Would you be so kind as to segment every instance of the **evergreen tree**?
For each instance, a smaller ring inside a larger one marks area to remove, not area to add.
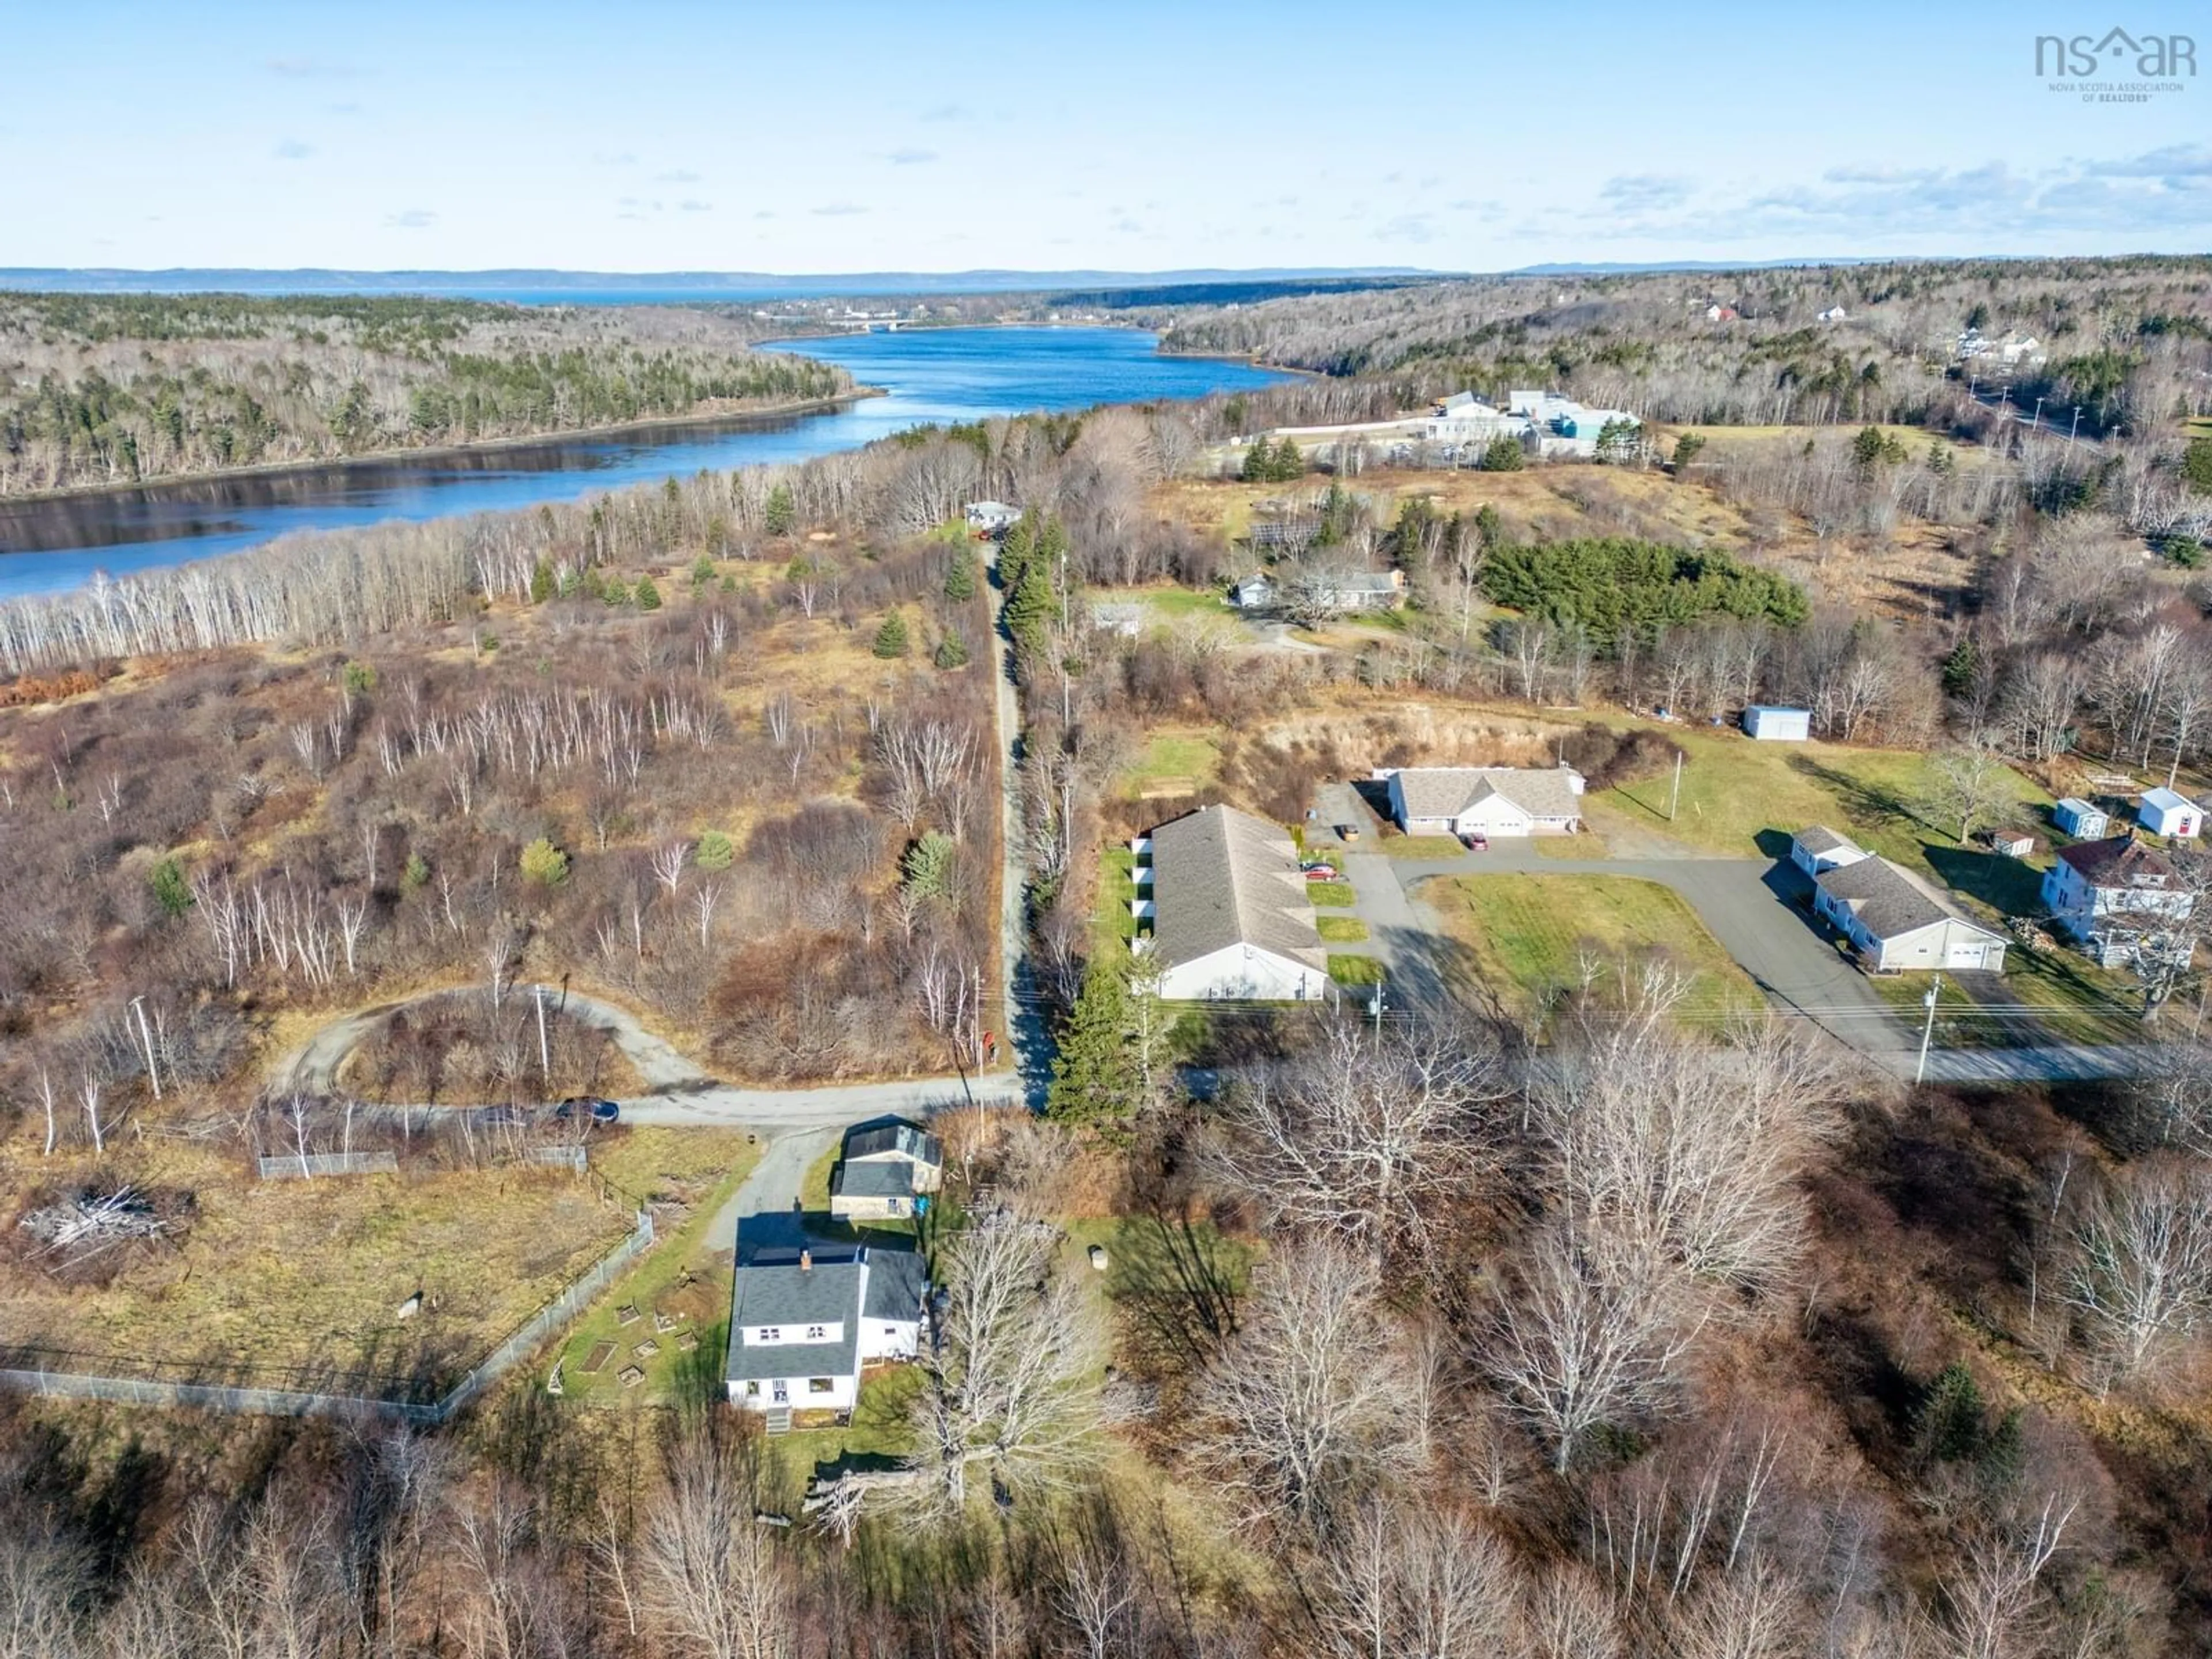
[[[972,550],[964,541],[954,552],[945,576],[943,592],[946,599],[957,603],[971,599],[975,591],[975,565]]]
[[[1639,428],[1634,422],[1617,418],[1607,420],[1601,428],[1595,444],[1595,457],[1601,464],[1619,464],[1635,458],[1639,442]]]
[[[950,897],[958,850],[957,843],[949,836],[934,830],[924,833],[908,848],[901,865],[903,884],[919,897],[943,900]]]
[[[2191,489],[2197,493],[2212,495],[2212,437],[2198,437],[2191,440],[2186,447],[2183,463],[2183,475]]]
[[[716,830],[708,830],[702,834],[694,849],[693,862],[696,868],[711,872],[722,871],[730,867],[735,858],[735,846],[729,835]]]
[[[1942,662],[1942,680],[1946,693],[1954,697],[1963,697],[1972,690],[1979,672],[1981,659],[1978,647],[1971,635],[1961,637]]]
[[[906,626],[899,611],[894,610],[888,613],[874,637],[872,650],[877,658],[889,660],[905,657],[909,652],[909,642]]]
[[[522,851],[520,861],[520,872],[527,878],[549,887],[559,885],[568,878],[569,865],[568,855],[550,841],[541,837],[528,843]]]
[[[530,586],[530,598],[532,604],[543,605],[553,599],[557,592],[555,574],[550,561],[541,556],[533,566]]]
[[[690,572],[691,585],[696,592],[702,590],[714,580],[716,573],[713,560],[703,552],[695,561]]]
[[[970,659],[968,648],[957,633],[948,633],[940,641],[932,659],[937,669],[951,671],[966,665]]]
[[[1526,466],[1526,457],[1521,441],[1516,436],[1502,434],[1492,441],[1485,449],[1480,465],[1481,470],[1490,471],[1519,471]]]
[[[1683,433],[1677,437],[1671,464],[1679,474],[1690,465],[1706,445],[1707,441],[1703,435],[1694,433]]]
[[[652,612],[660,608],[662,602],[661,597],[649,574],[640,575],[635,591],[635,599],[637,608],[643,612]]]
[[[1073,1011],[1061,1036],[1045,1106],[1048,1117],[1113,1143],[1124,1143],[1140,1101],[1142,1081],[1132,1042],[1132,1010],[1127,981],[1128,958],[1102,951],[1088,966]]]
[[[1482,546],[1486,549],[1498,545],[1503,538],[1502,519],[1494,504],[1485,502],[1478,508],[1474,519],[1474,526]]]
[[[168,857],[156,864],[149,873],[149,882],[155,901],[166,915],[173,919],[181,916],[193,903],[189,884],[178,860]]]
[[[1851,454],[1854,468],[1862,475],[1869,474],[1885,459],[1886,447],[1885,437],[1878,427],[1870,425],[1863,428],[1854,440],[1851,447]]]
[[[795,500],[787,484],[779,483],[772,488],[765,505],[764,523],[769,535],[780,538],[789,535],[794,527],[796,520]]]

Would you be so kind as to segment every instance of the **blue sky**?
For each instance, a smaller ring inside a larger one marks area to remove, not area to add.
[[[2212,243],[2212,80],[2134,104],[2091,103],[2034,74],[2037,34],[2198,32],[2212,62],[2212,14],[2165,0],[2060,6],[1933,3],[1709,10],[1668,5],[1165,3],[708,4],[307,0],[76,7],[0,0],[0,264],[824,270],[1400,264],[1485,270],[1550,260],[1745,259],[1850,253],[2198,252]]]

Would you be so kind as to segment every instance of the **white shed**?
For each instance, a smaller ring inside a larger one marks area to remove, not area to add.
[[[2203,822],[2203,810],[2195,803],[2172,788],[2158,787],[2146,792],[2141,800],[2137,815],[2140,824],[2154,833],[2177,838],[2192,838],[2199,836]]]
[[[1746,733],[1754,739],[1782,741],[1807,741],[1809,738],[1809,709],[1779,706],[1752,705],[1744,710],[1741,725]]]

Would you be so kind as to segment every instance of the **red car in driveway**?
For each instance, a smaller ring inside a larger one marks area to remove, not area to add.
[[[1316,862],[1303,866],[1303,873],[1308,881],[1332,881],[1337,879],[1340,872],[1334,866],[1326,863]]]
[[[1462,842],[1469,851],[1488,851],[1489,843],[1486,834],[1479,832],[1471,832],[1462,836]]]

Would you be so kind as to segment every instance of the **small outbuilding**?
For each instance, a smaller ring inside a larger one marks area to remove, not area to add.
[[[2105,838],[2110,832],[2110,817],[2104,810],[2081,798],[2069,797],[2057,801],[2053,810],[2053,823],[2061,832],[2076,839],[2093,840]]]
[[[2200,835],[2203,822],[2203,808],[2172,788],[2156,787],[2143,793],[2137,812],[2138,823],[2154,833],[2174,838],[2193,838]]]
[[[979,501],[966,505],[964,514],[966,525],[972,534],[994,538],[1001,536],[1018,520],[1021,515],[1020,510],[1013,506],[996,501]]]
[[[2002,827],[1989,831],[1988,840],[1990,849],[2000,856],[2017,860],[2031,858],[2040,849],[2040,842],[2033,832],[2019,827]]]
[[[939,1139],[913,1123],[901,1121],[853,1131],[847,1138],[831,1182],[830,1212],[840,1220],[903,1219],[927,1212],[929,1195],[937,1193],[942,1180],[943,1151]]]
[[[1741,724],[1747,735],[1755,739],[1776,741],[1807,741],[1809,738],[1810,711],[1805,708],[1778,706],[1753,705],[1745,708]]]
[[[1274,582],[1266,573],[1255,571],[1233,583],[1229,591],[1229,603],[1241,610],[1258,610],[1268,608],[1275,602],[1276,590]]]

